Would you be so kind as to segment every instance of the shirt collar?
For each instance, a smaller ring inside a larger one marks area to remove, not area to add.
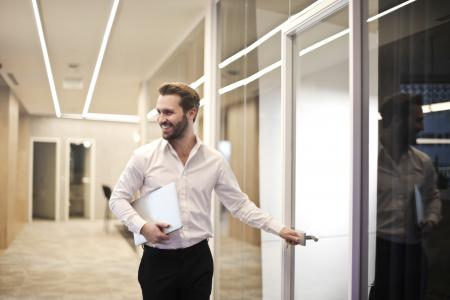
[[[196,135],[195,134],[196,143],[192,149],[191,148],[191,153],[193,154],[197,152],[198,150],[203,144],[202,140]],[[161,137],[161,141],[162,149],[167,149],[167,150],[175,152],[174,148],[173,148],[167,140]]]

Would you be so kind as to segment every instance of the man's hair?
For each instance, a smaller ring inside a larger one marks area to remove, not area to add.
[[[180,102],[180,106],[182,107],[184,112],[186,112],[193,108],[199,108],[200,104],[200,98],[197,92],[192,88],[188,85],[180,82],[171,82],[162,84],[159,88],[160,95],[177,95],[181,98]],[[193,120],[195,121],[196,116]]]
[[[411,108],[414,106],[418,106],[422,105],[422,96],[419,94],[412,94],[400,93],[389,97],[384,100],[381,105],[379,111],[381,115],[382,119],[382,123],[385,128],[391,125],[392,121],[395,119],[403,120],[405,121],[409,119],[411,115]]]

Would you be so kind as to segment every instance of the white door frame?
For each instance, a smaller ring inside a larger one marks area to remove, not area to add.
[[[87,141],[91,142],[90,150],[91,148],[90,167],[90,188],[89,211],[89,219],[94,221],[95,217],[95,184],[96,186],[95,177],[95,168],[96,150],[95,139],[89,138],[66,138],[65,163],[65,184],[64,207],[64,220],[69,220],[70,193],[70,144],[73,143],[78,144]]]
[[[293,84],[292,80],[293,72],[293,55],[292,51],[293,43],[293,38],[296,33],[306,29],[314,25],[321,20],[349,4],[349,0],[324,0],[315,2],[287,23],[283,25],[281,35],[281,47],[282,65],[281,69],[282,123],[282,140],[283,172],[282,176],[283,222],[286,226],[291,227],[295,226],[295,195],[294,160],[295,146],[293,137],[295,133],[294,119],[295,113],[295,106],[293,100]],[[282,292],[281,299],[285,300],[294,299],[295,265],[295,252],[293,247],[285,246],[282,251]],[[353,298],[351,289],[349,289],[349,299]],[[350,82],[352,82],[352,70],[350,70]],[[359,257],[359,253],[354,255]],[[352,60],[351,55],[348,59]]]
[[[59,138],[49,137],[31,137],[30,140],[29,165],[29,183],[28,206],[28,222],[31,223],[33,219],[32,217],[33,209],[33,180],[34,158],[34,142],[51,143],[56,143],[56,157],[55,178],[56,182],[55,187],[55,221],[60,221],[60,160],[60,152],[61,147]]]

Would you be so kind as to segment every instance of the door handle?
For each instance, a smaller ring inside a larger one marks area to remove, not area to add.
[[[306,246],[306,241],[309,240],[313,240],[314,242],[318,242],[319,240],[318,238],[313,235],[306,235],[305,233],[304,237],[299,244],[299,245]]]
[[[306,235],[305,239],[308,240],[313,240],[314,242],[318,242],[319,240],[318,238],[312,235]]]

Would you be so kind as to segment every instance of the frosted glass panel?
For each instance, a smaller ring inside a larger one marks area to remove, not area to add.
[[[294,39],[293,59],[294,65],[295,124],[295,227],[320,238],[318,243],[308,242],[306,247],[295,247],[295,299],[320,300],[347,299],[348,295],[347,279],[349,275],[349,229],[351,194],[352,147],[351,132],[351,101],[349,93],[349,38],[345,31],[348,27],[348,10],[344,9],[319,22],[311,28],[297,33]],[[322,43],[325,38],[328,42]]]

